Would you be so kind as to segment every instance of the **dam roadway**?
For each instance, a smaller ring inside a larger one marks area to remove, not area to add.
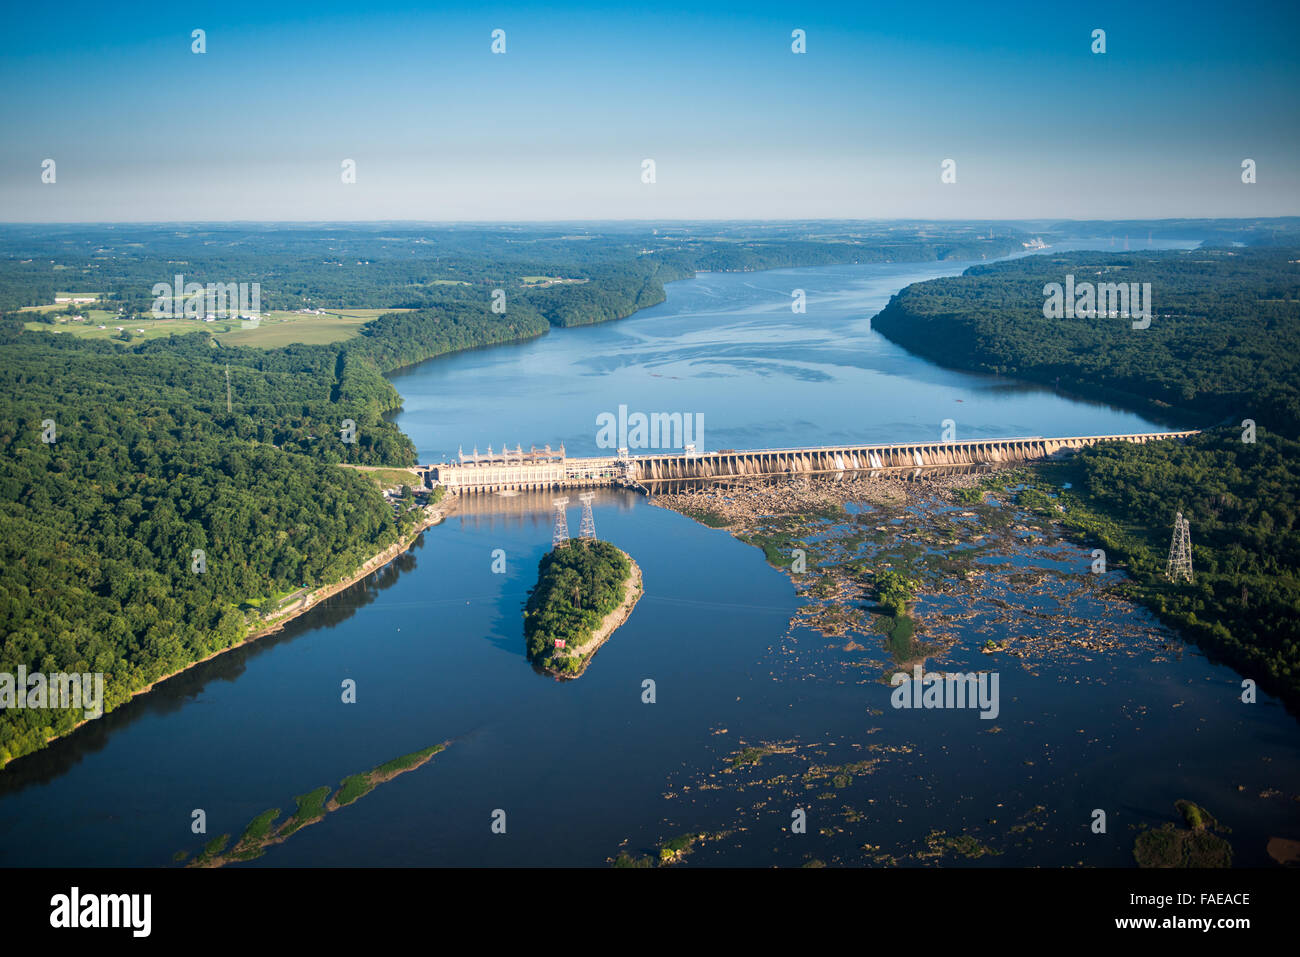
[[[662,452],[632,455],[625,450],[608,457],[568,457],[562,449],[503,450],[498,452],[460,454],[459,461],[417,467],[428,486],[441,486],[452,494],[613,486],[633,487],[648,491],[655,483],[689,481],[702,483],[801,475],[833,475],[845,472],[879,472],[885,474],[910,474],[918,470],[947,467],[982,466],[1047,459],[1104,442],[1142,443],[1185,438],[1199,432],[1187,431],[1057,437],[1034,437],[772,449]]]

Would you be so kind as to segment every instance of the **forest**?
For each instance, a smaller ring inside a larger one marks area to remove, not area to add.
[[[1262,432],[1253,443],[1242,443],[1240,428],[1221,427],[1181,442],[1103,445],[1086,450],[1061,475],[1075,478],[1065,520],[1105,548],[1109,562],[1119,563],[1135,581],[1134,594],[1180,632],[1290,702],[1300,704],[1300,539],[1296,527],[1300,514],[1300,441]],[[1164,575],[1175,513],[1181,512],[1190,523],[1195,582],[1172,583]]]
[[[1297,247],[1107,254],[1078,252],[972,267],[961,276],[915,284],[899,292],[873,321],[873,328],[906,347],[950,367],[1027,379],[1086,397],[1110,401],[1173,421],[1198,425],[1230,418],[1251,418],[1273,432],[1296,438],[1300,418],[1300,273]],[[1079,282],[1150,282],[1154,306],[1150,327],[1138,330],[1123,318],[1044,318],[1045,285],[1064,282],[1070,274]]]
[[[103,672],[108,709],[159,678],[245,638],[260,609],[302,586],[338,581],[402,534],[413,513],[394,517],[369,479],[332,463],[410,464],[415,457],[409,440],[379,416],[397,400],[392,388],[372,367],[327,350],[217,350],[205,334],[155,341],[125,353],[114,345],[22,333],[10,323],[0,329],[0,598],[0,672]],[[41,747],[81,719],[80,711],[22,709],[0,712],[0,764]],[[356,443],[343,442],[340,424],[347,417],[357,422]],[[232,412],[226,412],[226,365],[230,370]],[[203,571],[195,571],[194,550],[204,552]]]
[[[1152,253],[1072,253],[973,267],[960,277],[917,283],[900,292],[873,321],[874,328],[919,354],[953,367],[1026,379],[1127,407],[1204,432],[1183,442],[1101,445],[1082,451],[1068,466],[1042,465],[1037,472],[1059,490],[1070,480],[1066,519],[1134,578],[1133,594],[1187,636],[1294,703],[1300,703],[1300,500],[1300,247],[1259,247]],[[1125,318],[1044,318],[1044,287],[1069,275],[1079,280],[1151,282],[1154,305],[1150,327],[1136,330]],[[1164,576],[1174,517],[1180,510],[1190,523],[1195,583],[1171,582]]]
[[[632,568],[623,552],[611,544],[597,540],[571,540],[568,544],[545,554],[539,563],[538,583],[530,593],[524,612],[524,631],[528,659],[546,669],[562,668],[572,671],[579,670],[579,661],[574,657],[556,654],[556,640],[564,641],[569,648],[575,648],[590,638],[605,616],[618,607],[624,597],[624,584]]]

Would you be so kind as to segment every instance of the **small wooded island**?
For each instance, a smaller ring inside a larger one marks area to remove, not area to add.
[[[546,554],[539,563],[539,580],[530,594],[524,613],[527,657],[536,667],[559,678],[576,678],[584,672],[596,650],[627,618],[643,592],[640,568],[627,554],[608,542],[591,539],[579,539],[570,541]]]

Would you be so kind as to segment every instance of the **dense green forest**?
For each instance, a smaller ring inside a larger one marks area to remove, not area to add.
[[[951,367],[1013,376],[1198,424],[1235,416],[1252,418],[1274,432],[1296,438],[1300,424],[1300,292],[1300,248],[1217,249],[1146,253],[1078,253],[1033,257],[969,269],[961,276],[914,284],[898,293],[873,321],[873,328],[904,346]],[[1045,285],[1064,282],[1069,274],[1079,283],[1151,283],[1153,306],[1150,327],[1138,330],[1122,318],[1044,318]]]
[[[1218,428],[1183,442],[1102,446],[1087,450],[1058,477],[1058,485],[1073,479],[1066,520],[1106,549],[1109,561],[1122,563],[1136,582],[1135,594],[1184,634],[1289,700],[1300,702],[1300,496],[1300,441],[1260,432],[1254,444],[1242,443],[1240,428]],[[1174,516],[1180,510],[1190,523],[1195,583],[1170,583],[1165,574]]]
[[[16,334],[11,323],[6,328],[0,372],[0,572],[0,672],[103,672],[108,709],[158,678],[242,640],[255,620],[253,612],[303,585],[338,581],[398,537],[413,519],[406,512],[396,521],[371,481],[331,463],[409,464],[414,458],[409,440],[379,416],[397,397],[377,373],[329,350],[216,350],[205,335],[153,342],[124,353],[115,346],[46,335]],[[82,711],[10,709],[0,713],[0,763],[37,749],[81,720]],[[345,417],[357,422],[356,443],[343,442],[340,424]],[[227,413],[225,369],[229,362],[233,412]],[[194,572],[193,550],[205,552],[203,573]],[[43,441],[52,420],[54,442]]]
[[[575,656],[556,654],[556,640],[564,640],[569,648],[575,648],[590,638],[605,616],[618,607],[624,597],[624,584],[632,568],[622,551],[608,543],[596,540],[574,540],[565,546],[547,553],[540,561],[538,583],[530,593],[524,612],[527,658],[545,668],[578,672],[582,662]]]
[[[1184,442],[1104,445],[1084,450],[1068,465],[1042,465],[1036,472],[1055,498],[1049,501],[1032,488],[1020,497],[1056,515],[1055,502],[1066,504],[1066,520],[1131,574],[1134,594],[1188,636],[1295,703],[1300,701],[1300,500],[1300,246],[1139,254],[1074,253],[971,268],[961,277],[918,283],[900,292],[873,322],[875,328],[914,351],[951,366],[1050,383],[1090,397],[1149,411],[1195,426],[1220,424]],[[1048,319],[1043,316],[1044,286],[1068,275],[1092,281],[1151,282],[1154,305],[1150,327],[1138,330],[1122,318]],[[1195,583],[1171,583],[1164,575],[1175,513],[1181,511],[1190,520]]]

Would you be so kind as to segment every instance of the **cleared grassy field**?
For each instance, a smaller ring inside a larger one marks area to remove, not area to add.
[[[113,312],[91,309],[84,312],[89,322],[58,320],[53,324],[34,322],[25,323],[26,329],[73,335],[86,338],[111,339],[117,335],[117,326],[122,326],[131,333],[133,341],[206,331],[233,345],[270,348],[291,344],[322,344],[350,339],[362,325],[385,313],[408,311],[400,309],[346,309],[315,315],[284,311],[264,312],[258,327],[244,329],[239,319],[223,319],[210,322],[192,319],[138,319],[123,323]],[[56,307],[33,307],[34,310],[52,309]]]
[[[411,470],[399,468],[367,467],[342,464],[340,467],[349,468],[359,471],[374,480],[380,488],[389,488],[406,484],[417,490],[422,486],[422,479],[417,473]]]
[[[264,313],[260,325],[255,328],[238,328],[222,336],[222,341],[235,345],[270,348],[291,344],[322,344],[344,340],[353,337],[362,325],[386,313],[409,311],[400,309],[345,309],[320,315],[273,311]]]
[[[53,324],[37,322],[28,322],[23,325],[28,330],[74,335],[81,338],[110,339],[117,335],[117,326],[121,326],[131,333],[133,341],[138,342],[145,339],[163,337],[173,334],[182,335],[203,330],[216,334],[239,328],[239,320],[226,320],[210,323],[192,320],[133,320],[125,323],[117,315],[100,310],[91,310],[87,314],[91,320],[86,322],[57,321]],[[107,328],[98,329],[101,324]]]
[[[20,308],[18,312],[35,313],[42,313],[61,312],[71,307],[78,311],[83,313],[88,308],[94,308],[94,303],[57,303],[37,306],[29,306]]]

